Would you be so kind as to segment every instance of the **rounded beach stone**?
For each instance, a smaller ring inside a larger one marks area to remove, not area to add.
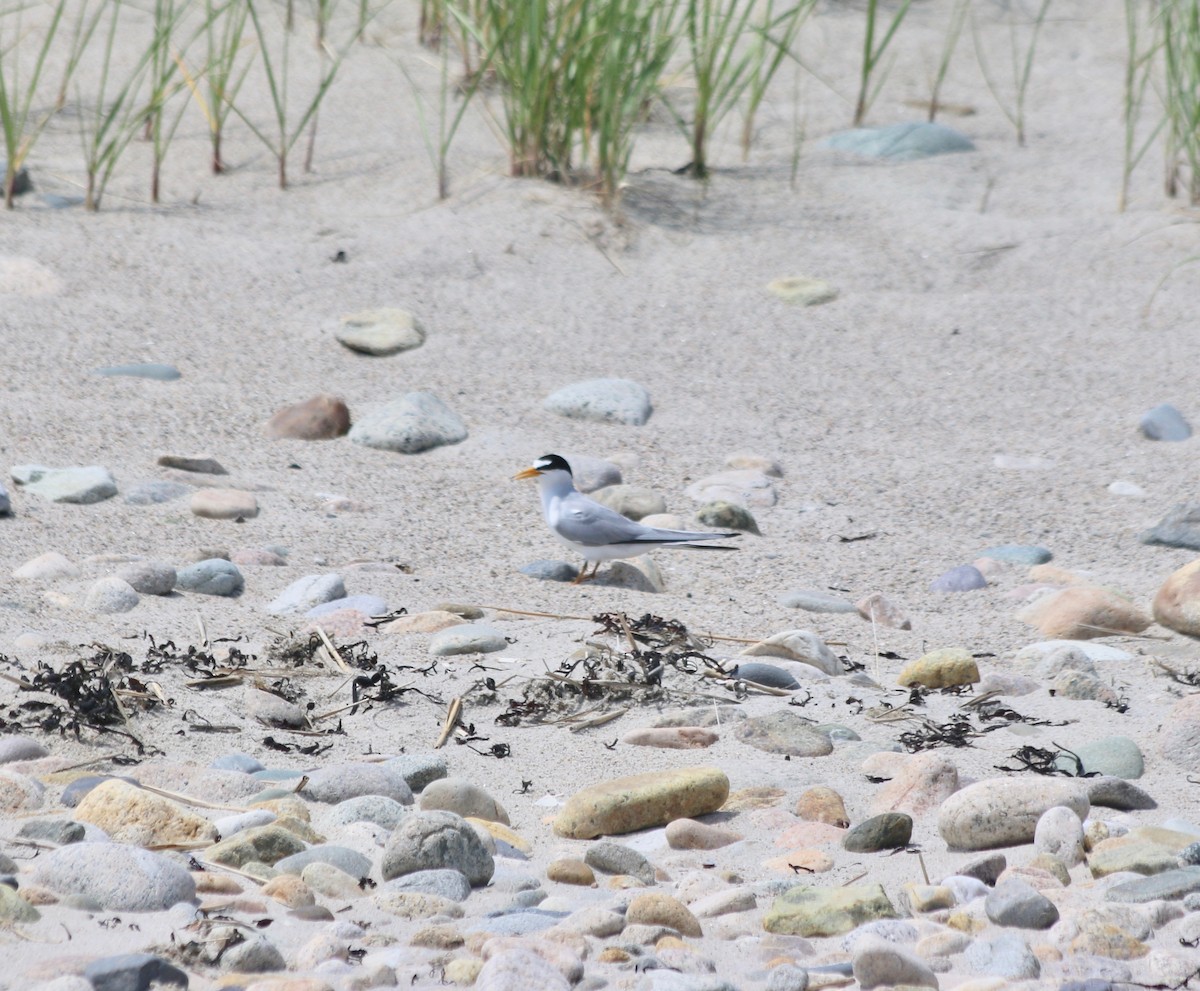
[[[1018,878],[1008,878],[1000,881],[985,899],[985,910],[988,918],[997,925],[1025,929],[1048,929],[1058,921],[1059,913],[1055,904],[1026,882]]]
[[[711,730],[700,727],[664,727],[660,728],[643,728],[630,731],[621,738],[621,742],[629,745],[653,747],[668,749],[701,749],[709,747],[719,740],[719,734]]]
[[[395,878],[387,882],[388,890],[405,891],[434,895],[455,902],[465,902],[470,895],[472,888],[469,880],[459,870],[440,868],[418,871]]]
[[[43,744],[32,737],[22,735],[0,736],[0,764],[4,764],[19,761],[34,760],[48,756],[49,752]]]
[[[722,848],[743,839],[742,835],[734,831],[715,825],[700,822],[690,818],[679,818],[668,823],[665,830],[665,837],[669,846],[673,849],[684,850],[709,850]]]
[[[761,532],[753,515],[744,506],[722,500],[716,500],[700,507],[695,514],[696,521],[705,526],[727,530],[736,530],[761,536]]]
[[[1174,765],[1193,771],[1200,766],[1200,694],[1183,697],[1172,706],[1163,722],[1157,742],[1159,753]]]
[[[1158,623],[1178,632],[1191,636],[1200,636],[1200,558],[1178,569],[1167,578],[1155,596],[1152,607],[1154,618]]]
[[[596,883],[595,873],[584,861],[574,858],[561,858],[550,863],[547,868],[547,879],[560,883],[589,887]]]
[[[779,604],[787,608],[796,608],[810,612],[831,613],[853,613],[857,611],[855,604],[841,597],[817,590],[797,590],[780,596],[778,600]]]
[[[1060,805],[1046,811],[1039,819],[1035,828],[1034,843],[1035,849],[1040,853],[1045,853],[1055,857],[1068,867],[1073,867],[1082,862],[1084,858],[1083,842],[1084,834],[1082,820],[1071,810]]]
[[[402,776],[414,793],[422,791],[430,782],[446,777],[448,773],[448,764],[444,755],[436,753],[401,754],[386,761],[384,766],[394,770]]]
[[[425,787],[420,796],[420,808],[425,811],[440,810],[453,812],[465,818],[472,817],[509,825],[510,820],[505,808],[483,789],[462,778],[446,777],[432,782]]]
[[[244,589],[244,579],[237,566],[221,558],[209,558],[177,570],[176,587],[182,590],[217,596],[235,596]]]
[[[964,564],[951,569],[934,579],[930,584],[930,590],[934,592],[949,593],[963,592],[981,589],[987,587],[987,580],[979,568],[972,564]]]
[[[865,991],[872,988],[897,986],[939,988],[938,979],[927,962],[893,942],[868,932],[855,941],[852,956],[852,973],[859,987]]]
[[[425,332],[411,313],[399,308],[376,308],[362,311],[343,317],[335,337],[342,345],[355,352],[376,357],[388,356],[418,347],[425,342]]]
[[[1090,807],[1083,784],[1057,780],[1029,780],[1006,778],[1001,781],[994,779],[979,781],[956,792],[944,801],[938,811],[938,831],[951,849],[980,850],[1030,843],[1034,838],[1037,822],[1048,809],[1061,805],[1070,809],[1081,820],[1087,816]]]
[[[908,630],[912,628],[911,621],[901,608],[881,593],[877,592],[868,595],[858,601],[855,605],[860,616],[864,619],[880,625],[902,630]]]
[[[208,488],[196,491],[191,497],[190,507],[193,514],[202,518],[222,520],[251,519],[258,515],[259,509],[256,498],[253,493],[235,489]]]
[[[29,560],[12,571],[12,577],[21,580],[29,580],[48,581],[65,578],[78,578],[81,573],[80,568],[59,552],[49,551]]]
[[[626,919],[628,924],[636,924],[666,926],[687,937],[700,938],[704,935],[700,922],[684,904],[672,896],[658,892],[649,892],[635,896],[629,903],[626,910]]]
[[[554,831],[561,836],[580,839],[591,839],[601,835],[620,834],[666,824],[674,819],[702,815],[719,810],[729,795],[729,779],[723,771],[714,767],[694,767],[641,774],[607,781],[582,789],[568,800],[554,823]]]
[[[1192,430],[1188,422],[1177,408],[1170,404],[1165,403],[1157,406],[1144,413],[1139,422],[1139,429],[1144,437],[1151,440],[1176,442],[1186,440],[1192,435]]]
[[[140,991],[151,988],[188,987],[189,979],[187,974],[163,958],[149,953],[132,953],[103,957],[93,960],[86,965],[83,972],[94,991]]]
[[[303,613],[315,606],[347,597],[342,576],[332,573],[315,575],[306,575],[292,582],[267,606],[267,611],[275,615],[285,615]]]
[[[1017,618],[1039,630],[1044,636],[1061,639],[1083,640],[1112,635],[1116,633],[1140,633],[1150,625],[1150,617],[1128,600],[1108,590],[1089,586],[1074,586],[1041,596],[1018,612]]]
[[[815,937],[841,935],[875,919],[897,919],[899,915],[880,884],[860,884],[835,887],[795,885],[778,897],[763,916],[762,927],[769,933]]]
[[[414,454],[441,446],[459,443],[467,438],[467,429],[461,418],[432,393],[413,391],[366,414],[350,429],[349,436],[352,441],[366,447],[406,454]]]
[[[755,748],[770,753],[785,754],[795,757],[820,757],[832,753],[833,745],[830,737],[816,729],[797,713],[781,710],[766,715],[745,719],[734,728],[733,735],[739,740]]]
[[[843,848],[850,852],[876,852],[882,850],[890,850],[906,846],[911,838],[913,827],[913,818],[905,813],[887,812],[870,818],[849,830],[842,840]]]
[[[767,286],[768,291],[783,301],[804,306],[812,306],[831,302],[837,298],[838,292],[834,286],[825,280],[803,276],[787,276],[773,279]]]
[[[529,949],[521,948],[511,948],[491,956],[482,966],[472,985],[475,991],[530,991],[535,988],[539,991],[569,991],[571,984],[555,965]]]
[[[755,656],[778,657],[807,664],[831,676],[843,674],[842,664],[821,638],[812,631],[795,629],[780,632],[747,647],[741,652],[741,656]]]
[[[631,425],[642,425],[650,418],[652,407],[649,393],[642,385],[628,379],[610,378],[585,381],[566,386],[547,396],[543,403],[544,409],[571,419]]]
[[[170,565],[154,562],[132,562],[123,566],[116,572],[116,576],[126,582],[138,593],[159,596],[168,595],[174,590],[177,576],[176,569]]]
[[[432,868],[451,868],[462,872],[475,887],[487,884],[495,870],[494,858],[485,848],[476,831],[461,816],[445,811],[421,811],[407,816],[391,833],[382,855],[381,874],[385,880]]]
[[[395,770],[383,764],[350,762],[329,765],[307,773],[308,780],[301,792],[304,797],[313,801],[334,805],[353,798],[372,795],[385,797],[403,805],[410,805],[414,802],[412,792],[404,778]]]
[[[949,758],[931,753],[913,754],[892,773],[891,779],[874,795],[871,807],[874,812],[901,811],[911,814],[922,814],[938,806],[959,789],[959,779],[957,767]]]
[[[689,485],[685,490],[686,496],[700,503],[724,502],[737,506],[767,508],[776,504],[777,496],[773,480],[760,472],[749,470],[729,470],[704,477]]]
[[[219,838],[216,829],[209,820],[191,811],[179,803],[113,777],[95,786],[79,802],[74,811],[74,819],[102,828],[115,842],[135,842],[143,846],[193,843],[197,841],[214,842]]]
[[[832,134],[823,140],[822,145],[830,149],[871,158],[879,158],[895,161],[909,161],[944,154],[972,151],[975,147],[968,137],[944,125],[925,122],[905,122],[885,126],[857,128]]]
[[[839,828],[849,828],[849,819],[842,796],[835,790],[827,786],[815,786],[802,793],[797,800],[796,814],[800,819],[824,823]]]
[[[191,873],[168,857],[139,847],[116,843],[82,843],[43,852],[32,864],[29,879],[32,884],[45,887],[61,895],[72,895],[87,898],[107,911],[152,912],[164,910],[181,901],[191,901],[195,895],[195,886]]]
[[[497,652],[504,649],[509,645],[505,635],[491,627],[480,624],[460,624],[441,630],[430,638],[429,651],[432,656],[451,656],[464,654]]]
[[[977,683],[981,679],[976,661],[967,649],[951,647],[934,650],[904,665],[897,678],[897,684],[905,687],[917,685],[933,689]]]
[[[341,398],[328,394],[320,394],[307,400],[280,409],[268,420],[265,429],[268,436],[275,439],[292,439],[313,441],[331,439],[343,436],[350,430],[351,423],[350,412],[346,404]]]
[[[94,613],[109,614],[129,612],[138,605],[139,596],[132,586],[121,578],[110,576],[98,580],[89,588],[84,601],[85,608]]]
[[[666,503],[661,495],[645,487],[629,484],[616,484],[597,489],[591,495],[594,500],[633,520],[639,520],[666,512]]]
[[[26,492],[40,496],[54,502],[73,504],[92,504],[104,501],[117,495],[117,486],[109,470],[102,466],[92,466],[57,468],[46,468],[39,466],[19,466],[13,468],[11,474],[15,481],[24,486]]]

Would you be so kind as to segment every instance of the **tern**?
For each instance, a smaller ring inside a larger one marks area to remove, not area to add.
[[[559,455],[547,454],[513,477],[517,480],[537,479],[544,518],[548,526],[562,542],[584,557],[585,563],[575,580],[575,584],[595,577],[601,562],[638,556],[658,547],[680,547],[715,550],[737,550],[733,547],[706,545],[699,542],[739,537],[740,533],[729,531],[689,531],[650,527],[630,519],[579,492],[575,487],[569,463]],[[591,574],[586,574],[589,562],[593,565]]]

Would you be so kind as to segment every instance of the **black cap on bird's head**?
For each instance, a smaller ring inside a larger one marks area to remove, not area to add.
[[[571,471],[569,463],[562,457],[556,454],[547,454],[536,460],[533,465],[514,476],[515,479],[526,479],[535,478],[550,471],[563,471],[570,475]]]

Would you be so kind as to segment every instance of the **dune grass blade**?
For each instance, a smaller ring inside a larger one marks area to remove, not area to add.
[[[98,77],[89,88],[90,99],[86,104],[81,94],[81,138],[87,178],[84,207],[90,211],[99,211],[104,193],[120,159],[146,120],[146,104],[138,102],[138,93],[146,78],[154,47],[147,45],[132,67],[115,81],[112,76],[114,47],[121,28],[123,0],[106,0],[109,10],[106,33],[102,37],[103,46]]]
[[[879,0],[868,0],[866,14],[858,93],[855,104],[853,123],[855,127],[861,125],[883,82],[882,78],[872,86],[873,77],[903,21],[911,4],[911,0],[903,0],[892,15],[880,39],[876,43],[879,11]]]
[[[1160,17],[1164,78],[1164,98],[1167,136],[1165,186],[1167,195],[1176,196],[1186,171],[1190,203],[1200,203],[1200,0],[1163,0]]]
[[[949,19],[944,37],[938,64],[931,86],[927,121],[935,122],[940,106],[941,92],[970,10],[971,0],[956,0]]]
[[[4,174],[4,201],[7,208],[13,208],[16,176],[40,134],[50,119],[52,112],[34,116],[33,108],[47,60],[62,20],[67,0],[57,0],[51,11],[51,19],[34,57],[32,70],[27,78],[22,78],[20,58],[23,36],[21,8],[4,16],[14,18],[10,23],[15,25],[14,38],[10,43],[6,33],[0,33],[0,131],[3,137],[6,162]],[[1,19],[0,26],[8,26]]]
[[[248,5],[240,0],[227,0],[223,3],[205,0],[205,21],[206,57],[204,65],[205,95],[194,76],[189,76],[189,89],[204,114],[209,130],[212,173],[221,175],[226,169],[222,146],[227,122],[242,87],[254,62],[254,52],[247,39]],[[251,48],[251,53],[239,68],[238,62],[244,48]]]
[[[1123,116],[1124,132],[1122,174],[1118,210],[1122,212],[1126,209],[1132,173],[1166,124],[1166,117],[1161,117],[1148,136],[1139,145],[1137,133],[1144,105],[1146,92],[1163,42],[1153,34],[1145,43],[1140,4],[1133,0],[1124,0],[1127,48],[1127,54],[1123,92]]]
[[[1039,36],[1044,25],[1052,0],[1042,0],[1031,23],[1029,34],[1023,49],[1020,41],[1016,7],[1010,7],[1009,32],[1009,42],[1013,89],[1011,102],[1004,98],[984,55],[977,23],[973,22],[973,31],[976,53],[985,82],[1001,110],[1013,126],[1019,146],[1024,146],[1026,137],[1025,122],[1025,105]]]
[[[771,82],[784,59],[791,55],[801,28],[815,5],[815,0],[801,0],[779,14],[775,15],[775,0],[767,0],[762,23],[754,27],[754,38],[743,123],[742,138],[743,160],[747,159],[752,141],[756,115]]]

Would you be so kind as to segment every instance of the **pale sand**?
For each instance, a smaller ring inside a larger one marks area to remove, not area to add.
[[[210,452],[260,498],[261,515],[241,525],[192,518],[185,500],[158,507],[50,505],[8,484],[17,517],[0,521],[4,575],[35,554],[57,549],[77,561],[118,552],[183,564],[196,547],[288,546],[287,569],[249,568],[242,598],[147,597],[127,616],[87,616],[75,603],[109,566],[92,562],[79,582],[4,583],[0,651],[28,665],[72,653],[15,650],[17,635],[122,645],[140,657],[139,632],[196,643],[199,612],[212,636],[245,635],[258,645],[289,624],[263,611],[285,584],[306,573],[341,571],[351,593],[372,592],[413,613],[446,600],[581,616],[612,610],[677,618],[694,630],[752,639],[794,627],[813,629],[891,686],[901,661],[871,659],[875,648],[912,658],[936,646],[967,646],[995,671],[1038,635],[1013,618],[1017,569],[984,591],[948,596],[928,592],[931,579],[996,543],[1044,543],[1060,565],[1127,593],[1146,608],[1163,579],[1195,554],[1139,544],[1137,534],[1194,492],[1196,442],[1151,444],[1136,431],[1141,412],[1169,401],[1194,420],[1195,267],[1172,268],[1195,252],[1194,214],[1161,197],[1157,148],[1134,174],[1131,208],[1118,215],[1124,39],[1119,7],[1060,2],[1039,43],[1028,107],[1029,146],[1021,149],[977,70],[968,28],[942,98],[977,112],[948,122],[975,140],[977,152],[906,164],[846,163],[815,145],[849,120],[849,104],[807,76],[802,81],[804,142],[793,189],[789,182],[794,137],[788,72],[760,116],[761,139],[744,165],[730,125],[713,150],[716,174],[707,189],[664,171],[686,163],[686,146],[663,124],[639,144],[619,221],[582,192],[504,177],[504,154],[481,117],[470,113],[452,152],[452,199],[439,204],[408,85],[378,45],[353,53],[322,111],[316,175],[302,175],[298,150],[288,193],[273,188],[273,166],[243,127],[231,124],[228,176],[206,176],[205,137],[186,122],[166,171],[164,208],[146,207],[145,148],[131,148],[99,214],[41,208],[29,198],[0,224],[0,257],[35,260],[45,271],[14,281],[25,262],[7,261],[0,300],[2,464],[106,464],[124,487],[159,476],[158,454]],[[740,450],[776,457],[785,469],[777,507],[755,511],[764,537],[744,537],[739,555],[658,554],[665,593],[537,582],[516,573],[522,563],[561,554],[514,472],[547,451],[622,457],[626,481],[657,489],[686,521],[693,511],[682,490]],[[534,800],[613,775],[698,762],[723,766],[735,788],[779,783],[788,809],[807,785],[833,783],[859,822],[874,791],[852,758],[783,762],[725,737],[711,751],[667,752],[601,744],[660,715],[637,711],[600,730],[492,729],[493,709],[466,713],[514,755],[504,763],[449,747],[452,770],[491,789],[535,848],[532,871],[577,845],[555,839]],[[1103,670],[1131,704],[1128,714],[1039,694],[1008,701],[1023,714],[1076,723],[1019,737],[1001,730],[950,756],[966,778],[986,777],[1016,747],[1130,734],[1148,757],[1142,785],[1161,805],[1129,820],[1197,819],[1196,786],[1159,754],[1156,736],[1177,691],[1149,662],[1191,663],[1192,642],[1152,626],[1149,639],[1116,639],[1138,659]],[[417,456],[390,455],[348,442],[269,442],[261,426],[276,409],[323,391],[342,395],[354,414],[413,389],[433,391],[468,422],[468,441]],[[542,397],[564,384],[601,375],[635,378],[652,391],[655,413],[643,428],[574,423],[541,410]],[[944,2],[913,10],[871,123],[916,119],[940,45]],[[443,710],[422,702],[351,718],[321,762],[432,746]],[[372,306],[406,306],[429,327],[425,346],[390,359],[350,354],[332,338],[341,315]],[[595,626],[581,621],[533,619],[500,624],[518,643],[486,663],[507,673],[558,665]],[[912,617],[912,632],[875,628],[854,616],[809,615],[779,606],[777,596],[800,587],[887,594]],[[852,95],[860,14],[831,9],[805,29],[811,60]],[[202,760],[234,748],[261,753],[258,726],[236,736],[177,737],[177,714],[139,717],[137,732],[173,755]],[[41,191],[73,194],[80,170],[73,121],[54,120],[29,163]],[[831,305],[795,309],[765,291],[770,279],[797,274],[828,279],[841,293]],[[416,60],[413,7],[394,5],[370,33],[401,58]],[[171,361],[184,375],[173,383],[95,377],[92,368],[132,361]],[[773,833],[714,861],[753,881],[765,877]],[[195,696],[167,677],[168,693],[218,723],[239,717],[237,696]],[[915,830],[931,877],[966,859],[946,851],[929,814]],[[849,690],[836,682],[815,718],[846,722],[871,741],[891,738],[836,701]],[[870,858],[870,872],[891,892],[920,874],[914,857]],[[393,664],[425,664],[424,638],[370,638]],[[993,6],[980,10],[995,73],[1006,64],[1007,29]],[[450,660],[437,681],[447,697],[481,676]],[[111,742],[48,741],[56,753],[85,761]],[[343,571],[358,559],[401,561],[412,574]],[[863,858],[838,852],[829,884],[860,874]],[[1001,470],[995,456],[1050,459],[1047,470]],[[324,513],[323,492],[365,503],[365,512]],[[313,692],[319,706],[348,701],[348,691],[324,679]],[[1143,500],[1109,494],[1115,479],[1142,486]],[[737,981],[754,963],[730,958],[721,972]],[[933,699],[930,711],[944,718],[958,701]],[[728,958],[728,944],[708,941],[704,952]]]

